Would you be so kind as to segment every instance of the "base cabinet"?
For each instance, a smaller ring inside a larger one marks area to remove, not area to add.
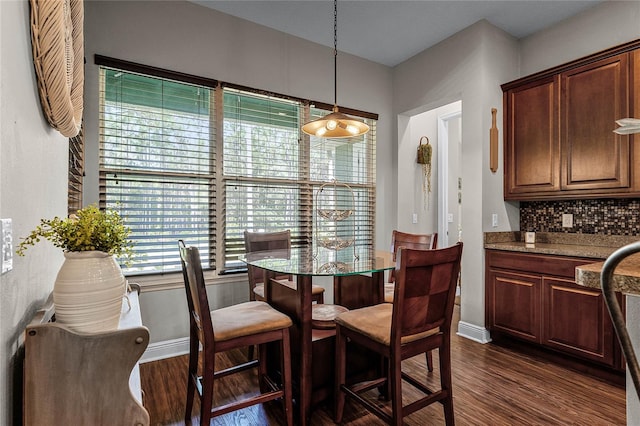
[[[617,369],[621,369],[620,351],[610,317],[600,291],[575,285],[575,267],[594,260],[557,256],[520,253],[486,250],[486,322],[490,331],[538,344],[549,349]]]

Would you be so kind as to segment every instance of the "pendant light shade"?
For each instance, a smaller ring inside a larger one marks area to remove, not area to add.
[[[340,112],[337,105],[337,0],[334,0],[334,101],[333,112],[319,119],[309,122],[302,126],[303,132],[312,136],[328,138],[340,138],[355,137],[369,132],[369,126],[361,120],[353,118]]]
[[[355,137],[367,133],[370,127],[362,121],[351,117],[339,112],[337,106],[334,105],[333,112],[317,120],[312,121],[306,124],[302,128],[303,132],[312,136],[331,138],[336,138]]]

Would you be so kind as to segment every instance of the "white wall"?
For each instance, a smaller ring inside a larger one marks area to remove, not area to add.
[[[398,140],[404,142],[408,117],[460,99],[464,109],[462,117],[462,162],[463,198],[462,219],[464,247],[462,273],[461,316],[461,334],[480,340],[484,339],[484,276],[483,231],[512,229],[508,217],[514,207],[506,205],[502,199],[502,172],[491,174],[488,167],[489,130],[491,125],[491,108],[496,107],[502,113],[502,93],[499,85],[517,77],[517,42],[512,37],[485,21],[481,21],[397,66],[394,71],[394,114],[398,115]],[[491,228],[489,212],[498,214],[500,227]],[[400,186],[401,173],[397,171]]]
[[[188,2],[91,1],[85,4],[86,76],[85,109],[87,175],[85,179],[85,197],[87,204],[97,200],[98,129],[98,68],[94,63],[94,54],[102,55],[303,98],[333,103],[333,53],[331,49]],[[388,248],[397,208],[387,200],[396,199],[390,160],[394,147],[391,132],[391,68],[349,55],[340,53],[338,57],[338,103],[343,106],[380,114],[377,129],[377,196],[376,239],[378,248]],[[144,324],[150,328],[151,343],[188,336],[185,296],[173,290],[144,294],[140,297]],[[244,283],[229,283],[215,290],[232,299],[240,292],[248,296],[248,285]]]
[[[0,1],[0,217],[12,219],[14,244],[36,226],[41,218],[51,218],[56,215],[66,215],[68,144],[67,139],[47,125],[39,101],[31,50],[29,15],[29,1]],[[63,260],[62,251],[45,242],[28,249],[25,257],[14,257],[12,270],[0,276],[0,361],[0,424],[6,425],[13,424],[13,416],[20,414],[21,395],[19,391],[22,381],[21,371],[15,370],[19,365],[24,328],[52,290],[56,274]]]

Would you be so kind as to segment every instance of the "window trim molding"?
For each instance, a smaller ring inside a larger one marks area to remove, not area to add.
[[[334,104],[300,98],[241,85],[198,76],[156,67],[95,54],[94,59],[96,65],[119,69],[126,71],[185,82],[215,88],[221,86],[289,100],[301,102],[320,109],[331,111]],[[338,106],[341,112],[346,114],[368,119],[379,120],[378,114],[346,107]]]

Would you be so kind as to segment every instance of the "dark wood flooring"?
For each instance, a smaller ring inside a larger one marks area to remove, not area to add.
[[[516,351],[494,344],[480,344],[453,334],[452,341],[453,391],[456,424],[464,425],[626,425],[625,392],[624,388],[560,366],[520,351]],[[187,356],[180,356],[141,365],[142,386],[145,396],[145,405],[150,414],[152,425],[183,425],[186,384]],[[282,407],[279,402],[272,402],[215,418],[211,423],[217,425],[283,425]],[[221,398],[228,400],[253,392],[256,387],[255,372],[245,372],[238,378],[225,378],[216,389]],[[405,424],[424,426],[445,424],[441,404],[434,404],[405,418]],[[384,424],[379,419],[358,406],[347,403],[343,425],[370,426]],[[437,352],[434,352],[435,371],[427,374],[423,355],[403,362],[403,368],[430,384],[439,381],[437,369]],[[311,425],[333,425],[331,404],[327,403],[316,408],[312,414]],[[220,367],[246,359],[246,352],[233,351],[219,357]],[[403,384],[405,404],[416,395],[410,385]],[[198,406],[196,401],[192,419],[198,425]]]

